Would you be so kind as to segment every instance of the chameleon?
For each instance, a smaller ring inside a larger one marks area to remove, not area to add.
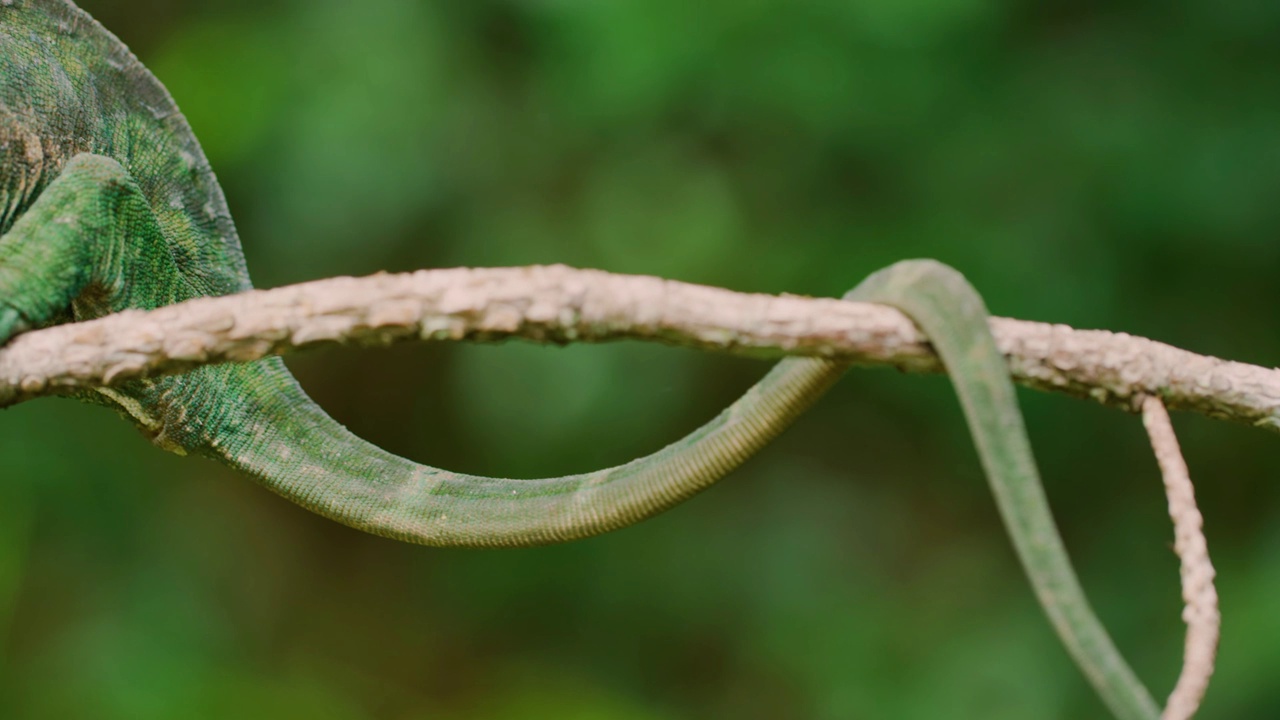
[[[222,191],[196,137],[165,88],[118,39],[69,0],[0,0],[0,343],[26,330],[103,316],[128,308],[156,308],[196,297],[224,295],[252,288],[241,245]],[[822,358],[787,358],[714,419],[675,443],[629,463],[584,474],[533,480],[473,476],[413,463],[354,436],[309,399],[278,357],[248,363],[205,366],[181,375],[137,379],[112,387],[75,391],[76,398],[117,410],[162,449],[215,458],[307,509],[355,528],[398,540],[437,546],[496,547],[529,546],[577,539],[625,527],[680,503],[728,474],[788,426],[842,376],[848,364]],[[1086,601],[1050,514],[1005,363],[988,328],[984,301],[958,272],[934,260],[906,261],[874,273],[844,298],[896,306],[917,324],[938,353],[953,380],[1007,529],[1041,603],[1070,652],[1113,712],[1126,720],[1156,718],[1156,704],[1123,660]]]

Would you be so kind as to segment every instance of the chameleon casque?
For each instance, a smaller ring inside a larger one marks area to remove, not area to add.
[[[200,296],[235,293],[251,287],[239,240],[221,190],[194,134],[165,89],[116,37],[67,0],[0,0],[0,343],[27,329],[97,317],[127,308],[153,308]],[[732,470],[788,425],[843,374],[844,364],[818,359],[786,359],[734,404],[697,431],[660,451],[620,466],[580,475],[534,480],[512,480],[464,475],[409,462],[353,436],[308,398],[277,357],[252,363],[206,366],[182,375],[132,381],[117,387],[78,392],[79,399],[115,408],[164,449],[216,458],[308,509],[352,527],[399,540],[438,546],[527,546],[581,538],[632,524],[687,499]],[[1010,534],[1039,598],[1072,655],[1115,713],[1124,718],[1154,718],[1155,704],[1119,655],[1084,599],[1048,510],[1003,359],[988,330],[983,302],[958,273],[933,261],[911,261],[875,273],[845,297],[894,305],[915,320],[937,349],[952,376]]]

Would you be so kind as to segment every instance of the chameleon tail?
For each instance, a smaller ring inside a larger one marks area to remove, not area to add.
[[[253,363],[210,366],[169,380],[160,404],[181,421],[165,441],[215,458],[251,476],[271,490],[323,516],[370,533],[409,542],[440,546],[532,546],[586,537],[630,525],[682,502],[733,470],[787,427],[843,374],[846,364],[810,358],[787,358],[725,411],[686,437],[654,453],[622,465],[585,474],[541,479],[506,479],[467,475],[418,464],[387,452],[355,436],[328,415],[307,396],[277,357]]]

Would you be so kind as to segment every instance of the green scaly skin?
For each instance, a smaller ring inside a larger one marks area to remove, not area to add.
[[[198,296],[227,294],[251,288],[239,241],[218,184],[193,134],[166,91],[116,38],[66,0],[0,0],[0,343],[22,330],[97,317],[127,308],[155,308]],[[843,374],[844,364],[814,359],[786,359],[723,413],[684,439],[632,463],[587,474],[537,480],[514,480],[462,475],[406,461],[351,435],[306,396],[277,358],[252,363],[204,367],[184,375],[144,380],[79,394],[82,399],[116,408],[165,449],[202,454],[227,463],[300,505],[355,528],[404,541],[443,546],[527,546],[574,539],[624,527],[679,503],[731,471],[785,428]],[[896,305],[920,324],[952,374],[1008,530],[1045,609],[1069,649],[1112,710],[1121,718],[1155,718],[1156,706],[1120,657],[1083,597],[1047,508],[1005,366],[988,329],[982,301],[958,273],[933,261],[911,261],[875,274],[845,297]]]
[[[0,0],[0,255],[0,342],[25,329],[100,316],[127,308],[152,308],[199,296],[233,293],[251,288],[237,235],[220,188],[193,134],[163,87],[116,38],[66,0]],[[362,530],[410,542],[448,546],[525,546],[570,540],[623,527],[677,504],[729,472],[780,432],[840,376],[843,365],[819,360],[787,361],[730,408],[690,436],[654,454],[615,468],[580,475],[536,480],[512,480],[463,475],[409,462],[351,435],[308,399],[277,358],[249,364],[205,367],[182,376],[157,378],[81,393],[82,399],[115,407],[165,449],[209,455],[255,477],[267,487],[316,512]]]

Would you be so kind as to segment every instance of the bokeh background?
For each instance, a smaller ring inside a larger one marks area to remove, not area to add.
[[[1186,0],[1170,3],[1061,0],[438,0],[82,0],[162,78],[190,119],[225,187],[258,286],[436,266],[566,263],[758,291],[838,295],[870,271],[905,257],[935,256],[964,270],[998,314],[1132,332],[1205,353],[1267,365],[1280,358],[1280,5],[1271,0]],[[417,548],[363,535],[306,513],[213,463],[161,453],[110,412],[59,400],[27,403],[0,414],[0,716],[27,718],[375,718],[637,720],[664,718],[1099,718],[1105,713],[1052,635],[1011,555],[946,379],[860,369],[760,457],[694,501],[630,530],[557,548],[484,552]],[[456,470],[521,477],[584,471],[649,452],[702,423],[764,372],[764,363],[642,344],[553,348],[516,344],[319,350],[288,361],[327,410],[365,438],[411,458]],[[1173,685],[1182,647],[1177,571],[1159,478],[1137,418],[1082,401],[1021,392],[1055,511],[1092,599],[1122,648],[1159,697]],[[1204,718],[1280,718],[1280,438],[1254,429],[1178,415],[1218,569],[1226,628]]]

